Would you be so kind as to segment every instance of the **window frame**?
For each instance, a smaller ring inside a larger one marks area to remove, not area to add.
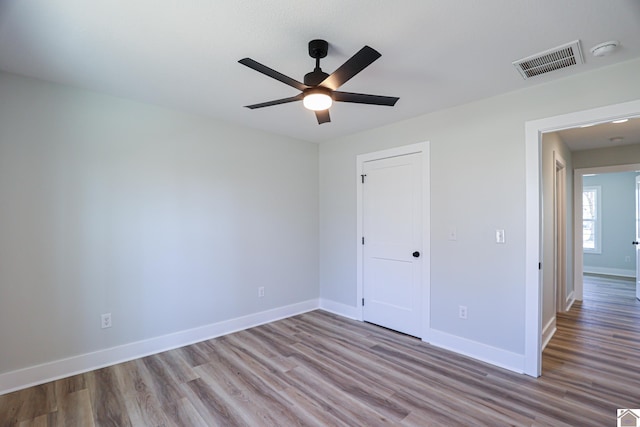
[[[594,249],[584,247],[584,233],[583,236],[583,240],[582,249],[585,254],[602,254],[602,220],[601,195],[602,193],[601,186],[597,185],[584,185],[582,190],[583,194],[583,216],[582,214],[583,231],[585,221],[589,221],[593,222],[594,238]],[[584,219],[584,192],[591,191],[595,193],[595,219]]]

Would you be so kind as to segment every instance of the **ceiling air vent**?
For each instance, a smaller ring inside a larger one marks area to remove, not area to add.
[[[565,44],[534,55],[512,62],[524,79],[526,79],[560,69],[570,67],[584,63],[582,53],[580,46],[579,39],[570,43]]]

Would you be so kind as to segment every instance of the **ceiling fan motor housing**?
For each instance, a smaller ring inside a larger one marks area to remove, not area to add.
[[[328,41],[316,39],[309,42],[309,54],[311,57],[316,59],[316,66],[314,70],[304,76],[304,84],[308,86],[317,86],[330,75],[321,70],[319,62],[320,58],[326,57],[328,52]]]
[[[320,68],[315,68],[313,72],[307,73],[304,77],[304,84],[308,86],[317,86],[326,79],[329,75],[321,70]]]
[[[328,52],[328,42],[324,40],[317,39],[309,42],[309,55],[313,58],[317,59],[326,57]]]

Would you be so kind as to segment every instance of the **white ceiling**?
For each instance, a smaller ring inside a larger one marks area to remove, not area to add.
[[[588,127],[581,127],[568,129],[556,132],[566,144],[571,151],[576,151],[624,145],[640,144],[640,118],[630,118],[627,122],[619,123],[607,122]]]
[[[640,57],[640,2],[636,0],[455,0],[405,0],[398,2],[379,0],[334,0],[314,1],[292,0],[126,0],[0,0],[0,69],[37,78],[201,114],[237,124],[310,141],[322,141],[570,75]],[[318,125],[312,112],[305,110],[299,102],[251,111],[242,106],[292,96],[298,91],[238,64],[238,59],[249,57],[300,81],[315,66],[307,51],[308,40],[321,37],[330,43],[329,56],[322,61],[323,70],[330,73],[366,44],[382,53],[382,57],[343,86],[340,90],[401,97],[395,107],[386,107],[340,103],[331,108],[332,123]],[[586,64],[524,81],[511,62],[577,39],[581,41]],[[590,47],[613,38],[622,42],[618,53],[597,59],[589,54]]]

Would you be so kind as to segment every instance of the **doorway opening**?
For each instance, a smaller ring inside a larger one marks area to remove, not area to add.
[[[576,299],[583,300],[585,296],[585,273],[601,276],[626,277],[639,281],[638,245],[633,243],[638,241],[640,211],[639,207],[637,171],[640,171],[640,164],[624,164],[612,166],[576,169],[574,173],[575,237],[574,247],[575,255],[575,283]],[[627,208],[623,210],[610,206],[609,211],[617,216],[611,218],[611,214],[604,216],[602,203],[611,204],[621,197],[626,198]],[[622,194],[607,194],[608,198],[603,197],[603,183],[606,191],[613,185],[617,193],[621,192],[619,180],[629,181],[627,190]],[[594,203],[585,195],[592,191],[598,200]],[[608,226],[603,231],[602,223],[608,219]],[[592,217],[596,217],[594,226],[589,224]],[[605,233],[609,233],[604,243]],[[636,286],[636,293],[640,290]]]
[[[640,117],[640,100],[639,100],[537,120],[525,122],[525,150],[526,168],[525,172],[526,188],[526,214],[525,279],[525,348],[524,373],[536,377],[542,374],[542,283],[541,279],[542,261],[542,231],[541,148],[543,134],[560,130],[609,122],[624,117]],[[578,290],[578,281],[582,283],[581,274],[574,273],[576,297]],[[574,246],[575,259],[580,255],[582,251],[576,251]]]

